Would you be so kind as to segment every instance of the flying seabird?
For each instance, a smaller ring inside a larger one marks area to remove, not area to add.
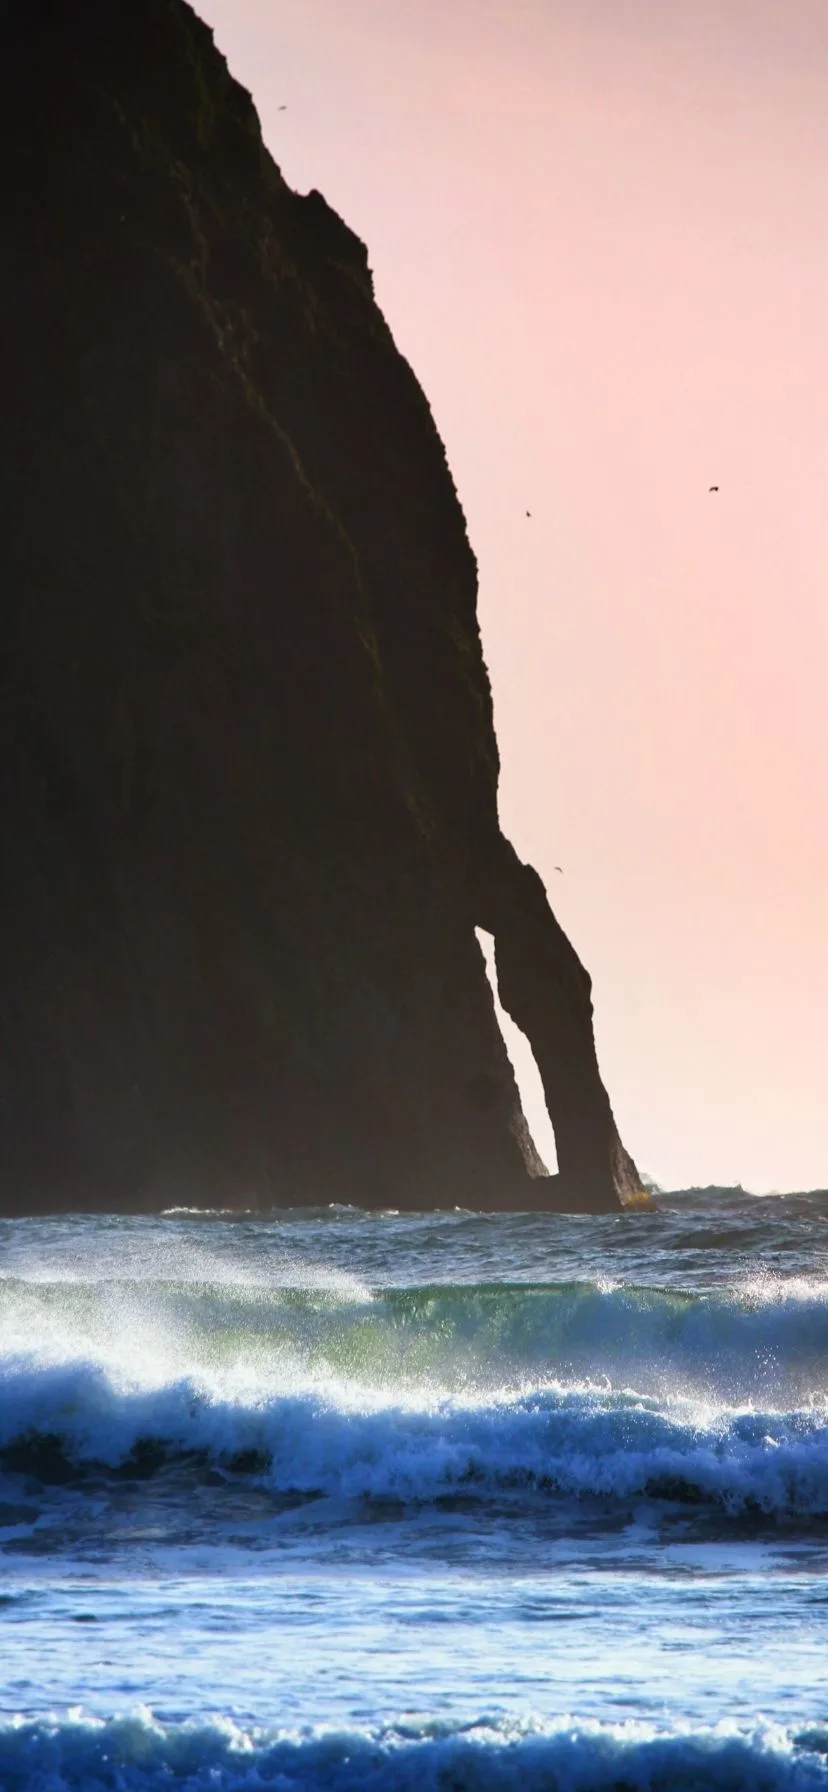
[[[711,485],[708,489],[710,493],[718,493],[720,487],[716,484],[717,485]]]

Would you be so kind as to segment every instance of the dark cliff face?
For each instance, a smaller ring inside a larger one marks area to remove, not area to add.
[[[207,29],[181,0],[5,0],[2,102],[4,439],[0,672],[0,1055],[0,1203],[1,1207],[342,1200],[398,1205],[612,1206],[639,1181],[617,1135],[594,1057],[588,978],[550,913],[541,883],[500,836],[496,812],[497,752],[477,622],[475,559],[428,405],[374,302],[365,249],[318,194],[293,194],[264,149],[250,96],[232,81]],[[562,1176],[541,1178],[492,1006],[474,926],[493,932],[503,1001],[533,1041],[556,1128]]]

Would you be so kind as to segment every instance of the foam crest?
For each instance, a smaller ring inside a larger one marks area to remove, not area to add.
[[[74,1711],[64,1719],[5,1721],[0,1728],[4,1792],[99,1792],[117,1785],[118,1792],[151,1792],[174,1784],[182,1792],[251,1792],[266,1785],[287,1792],[441,1792],[551,1792],[673,1792],[814,1792],[828,1788],[828,1731],[822,1728],[797,1735],[778,1725],[760,1724],[750,1731],[725,1723],[709,1730],[684,1726],[660,1728],[644,1722],[602,1723],[563,1718],[547,1725],[509,1725],[483,1719],[460,1728],[438,1723],[409,1723],[378,1730],[279,1732],[246,1728],[228,1719],[164,1725],[142,1710],[103,1722]]]
[[[456,1493],[484,1499],[511,1494],[534,1498],[624,1500],[647,1497],[783,1515],[828,1514],[828,1410],[824,1404],[790,1412],[732,1411],[677,1400],[665,1405],[626,1391],[554,1385],[493,1397],[451,1398],[422,1394],[405,1402],[343,1382],[302,1389],[300,1377],[266,1394],[257,1382],[185,1379],[154,1388],[115,1380],[97,1365],[36,1366],[8,1363],[0,1379],[0,1454],[9,1467],[37,1466],[46,1447],[77,1469],[93,1463],[116,1468],[154,1453],[158,1463],[196,1455],[224,1470],[253,1474],[279,1493],[425,1502]]]

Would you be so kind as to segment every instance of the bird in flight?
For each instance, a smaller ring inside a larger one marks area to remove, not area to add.
[[[559,865],[555,865],[554,870],[562,875],[562,869]]]
[[[282,104],[277,107],[277,111],[282,112],[288,109],[286,104]]]
[[[528,510],[526,510],[525,514],[527,518],[531,518],[532,513]]]
[[[716,493],[720,490],[718,485],[711,485],[708,489],[710,493]]]

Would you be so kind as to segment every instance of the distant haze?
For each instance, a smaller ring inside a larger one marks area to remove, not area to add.
[[[828,1182],[828,0],[198,0],[235,75],[253,91],[269,147],[293,186],[318,186],[368,244],[380,305],[425,388],[444,440],[480,566],[480,613],[502,758],[501,818],[519,851],[540,869],[560,917],[594,976],[599,1053],[623,1136],[641,1165],[664,1184],[738,1181],[759,1191]],[[540,1102],[528,1095],[529,1122],[541,1137]]]

